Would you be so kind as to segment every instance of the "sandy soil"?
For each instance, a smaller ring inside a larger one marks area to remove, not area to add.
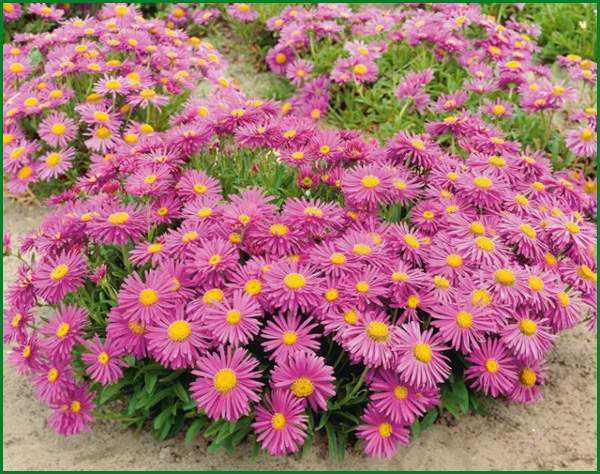
[[[442,422],[434,425],[409,446],[402,448],[394,459],[384,462],[365,460],[357,450],[348,456],[342,464],[336,464],[328,460],[325,443],[317,441],[309,455],[300,461],[294,458],[273,459],[261,454],[256,463],[250,459],[248,447],[242,447],[234,456],[206,454],[206,442],[199,438],[195,445],[185,448],[180,438],[157,443],[149,434],[120,429],[118,425],[106,422],[96,424],[92,433],[70,438],[58,437],[46,425],[47,410],[33,398],[32,391],[26,380],[17,376],[13,369],[6,364],[3,378],[4,410],[3,438],[4,470],[44,469],[78,470],[83,469],[191,469],[198,470],[221,469],[271,469],[275,470],[364,469],[596,469],[596,388],[597,366],[595,336],[581,326],[563,335],[549,359],[549,379],[544,400],[530,407],[495,403],[489,415],[464,417],[452,426]],[[19,235],[36,228],[46,208],[5,202],[4,226],[17,242]],[[11,282],[17,266],[14,259],[8,259],[4,267],[4,284]],[[4,347],[4,363],[8,350]]]

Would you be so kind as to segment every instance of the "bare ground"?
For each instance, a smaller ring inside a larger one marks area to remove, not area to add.
[[[393,470],[410,469],[596,469],[597,379],[596,337],[581,326],[562,335],[549,358],[549,375],[544,400],[532,406],[508,405],[496,402],[488,416],[465,416],[452,426],[441,421],[422,433],[420,438],[407,447],[402,447],[394,459],[383,462],[364,459],[356,447],[341,464],[327,459],[326,444],[318,439],[310,454],[300,460],[290,457],[278,459],[262,455],[255,461],[251,460],[248,446],[243,446],[232,457],[225,454],[207,455],[205,441],[201,438],[192,446],[186,449],[181,438],[158,442],[147,433],[136,433],[109,422],[98,422],[91,433],[69,438],[56,436],[46,424],[48,410],[35,400],[30,385],[6,363],[7,347],[3,350],[5,366],[3,378],[4,410],[3,438],[4,470],[44,469],[67,470],[100,469],[108,470],[139,469],[247,470],[260,469],[284,470],[361,469]],[[40,206],[29,206],[5,201],[4,226],[13,236],[14,241],[38,225],[46,209]],[[4,265],[4,285],[12,281],[17,267],[14,259],[7,259]]]

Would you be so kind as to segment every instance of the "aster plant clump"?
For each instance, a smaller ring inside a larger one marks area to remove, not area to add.
[[[380,143],[369,132],[335,128],[325,118],[337,111],[331,81],[346,82],[359,89],[367,72],[341,57],[334,72],[304,81],[313,66],[299,58],[284,69],[283,64],[307,42],[294,31],[300,21],[328,38],[342,21],[354,20],[353,35],[370,38],[393,31],[384,42],[357,40],[346,48],[349,55],[379,54],[405,40],[422,7],[352,10],[345,6],[289,7],[266,24],[287,39],[264,58],[274,71],[300,87],[288,100],[261,99],[242,92],[226,74],[225,61],[210,43],[184,33],[187,23],[204,24],[225,16],[239,22],[259,21],[254,6],[243,4],[201,9],[171,4],[162,19],[146,19],[130,4],[109,4],[92,17],[66,19],[50,32],[16,38],[5,50],[29,70],[8,83],[5,129],[27,153],[7,170],[12,190],[24,165],[42,174],[41,152],[72,147],[74,157],[92,161],[84,175],[73,174],[73,185],[50,199],[50,212],[38,229],[14,247],[5,236],[4,255],[21,260],[16,282],[8,288],[4,330],[12,364],[32,382],[36,396],[50,408],[50,426],[64,436],[89,430],[95,419],[112,419],[153,432],[160,440],[184,434],[187,443],[201,434],[211,441],[209,451],[232,450],[246,440],[273,456],[302,452],[322,433],[335,459],[357,441],[367,456],[389,458],[440,416],[474,413],[490,398],[526,404],[540,399],[547,374],[546,359],[560,333],[582,323],[596,329],[596,200],[593,177],[566,169],[557,171],[542,146],[506,138],[498,123],[518,111],[514,103],[490,96],[469,89],[459,92],[423,89],[436,81],[433,71],[409,71],[396,97],[422,129],[399,129]],[[516,83],[525,90],[536,69],[530,56],[526,73],[508,72],[486,56],[495,40],[447,46],[444,54],[470,55],[469,68],[494,75],[494,89]],[[480,24],[513,40],[519,25],[494,25],[473,6],[436,7],[435,20]],[[190,93],[201,80],[211,87],[205,98]],[[567,89],[558,109],[578,103]],[[595,119],[580,114],[577,118],[595,133]],[[66,98],[47,103],[46,87]],[[31,50],[49,60],[31,66]],[[25,109],[29,95],[39,101],[35,112]],[[94,133],[103,126],[111,133],[109,142]],[[65,127],[64,135],[51,132],[58,119]],[[88,72],[90,62],[111,71]],[[111,125],[96,123],[99,110]],[[436,117],[418,114],[432,106]],[[126,85],[135,72],[139,85]]]

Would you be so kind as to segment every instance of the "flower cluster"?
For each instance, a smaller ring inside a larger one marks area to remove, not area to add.
[[[16,282],[8,288],[4,340],[14,345],[9,360],[34,383],[37,396],[52,409],[51,426],[64,435],[89,429],[98,390],[121,380],[137,361],[149,361],[190,378],[184,393],[206,419],[231,423],[246,419],[262,447],[273,455],[297,452],[313,428],[313,417],[340,407],[361,393],[360,421],[353,427],[368,456],[389,457],[409,441],[410,425],[441,403],[441,389],[451,376],[463,376],[471,390],[525,404],[539,399],[546,375],[545,359],[559,333],[585,320],[596,329],[596,196],[582,172],[554,170],[545,153],[508,137],[496,123],[519,110],[561,108],[578,100],[571,88],[553,85],[533,59],[536,46],[519,24],[499,25],[472,6],[442,5],[393,9],[363,8],[355,12],[342,5],[292,6],[267,21],[267,28],[279,31],[279,42],[265,57],[271,69],[301,86],[290,99],[279,102],[245,95],[224,75],[225,62],[213,47],[157,20],[144,20],[133,5],[109,4],[95,18],[66,20],[56,30],[5,48],[5,75],[9,71],[5,109],[5,165],[12,190],[21,191],[38,176],[62,174],[75,154],[91,155],[92,166],[70,189],[51,199],[52,210],[39,229],[21,242],[17,255],[35,251],[37,261],[21,265]],[[425,89],[433,79],[433,71],[410,72],[395,93],[399,100],[411,99],[417,111],[433,107],[439,119],[423,122],[423,131],[399,131],[385,145],[359,132],[322,126],[330,102],[329,82],[369,82],[377,79],[377,61],[392,42],[433,42],[440,58],[453,54],[470,73],[463,92],[434,93]],[[311,78],[312,65],[298,56],[316,38],[336,39],[346,21],[354,35],[330,75]],[[206,77],[212,87],[206,98],[190,97],[179,110],[161,114],[168,102]],[[174,4],[167,15],[174,27],[179,17],[207,23],[218,14]],[[595,153],[595,119],[578,117],[594,138],[572,137],[581,157]],[[258,14],[247,4],[228,5],[227,14],[241,21],[254,21]],[[475,89],[501,88],[514,83],[520,90],[516,103]],[[476,23],[489,33],[485,40],[468,40],[462,29]],[[42,64],[30,64],[34,47],[45,59]],[[39,314],[38,307],[48,305],[54,310],[48,319]],[[247,174],[264,186],[238,184]],[[585,70],[580,60],[568,62],[569,71]],[[86,138],[76,150],[68,148],[81,132]],[[37,120],[39,138],[30,137],[31,120]],[[258,180],[277,165],[271,180]],[[4,253],[12,254],[7,236]]]

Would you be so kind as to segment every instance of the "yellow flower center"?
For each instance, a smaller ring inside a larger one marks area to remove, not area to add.
[[[459,327],[463,329],[467,329],[471,328],[473,321],[472,315],[470,312],[466,311],[459,311],[456,316],[456,322]]]
[[[490,373],[496,373],[499,369],[500,367],[497,361],[498,360],[492,359],[494,358],[490,358],[485,361],[484,366],[486,370]]]
[[[146,288],[140,292],[139,297],[139,302],[146,307],[151,306],[157,302],[159,298],[157,293],[154,289]]]
[[[434,218],[434,214],[432,211],[428,210],[427,210],[422,213],[422,217],[427,220],[431,220]]]
[[[234,371],[228,368],[223,368],[216,373],[213,379],[213,383],[214,387],[219,393],[223,394],[227,394],[233,390],[237,385],[237,377]]]
[[[97,129],[96,134],[97,137],[102,140],[107,139],[111,137],[111,133],[109,129],[105,127],[101,127]]]
[[[306,207],[303,212],[306,215],[317,217],[322,217],[323,215],[322,210],[316,207]]]
[[[286,419],[285,417],[282,413],[278,412],[273,415],[273,416],[271,420],[272,427],[277,430],[279,430],[285,428],[286,424]]]
[[[361,63],[354,65],[353,70],[354,74],[359,75],[363,75],[367,73],[368,71],[367,67],[363,64]]]
[[[399,385],[394,388],[394,397],[399,400],[405,400],[408,396],[408,388],[405,386]]]
[[[283,53],[279,53],[275,56],[275,60],[278,64],[282,64],[285,63],[287,58],[286,57]]]
[[[105,365],[109,362],[110,358],[110,357],[108,353],[103,351],[99,354],[97,359],[99,363]]]
[[[29,97],[24,101],[24,105],[27,107],[35,107],[39,102],[37,98],[33,97]]]
[[[495,280],[500,284],[506,286],[510,286],[514,285],[516,279],[514,273],[510,269],[502,268],[495,271]]]
[[[492,107],[492,111],[493,115],[500,116],[504,114],[506,110],[504,106],[500,104],[497,104]]]
[[[495,250],[495,246],[494,242],[490,239],[486,237],[480,236],[475,239],[475,244],[479,249],[487,252],[491,252]]]
[[[216,302],[220,302],[222,301],[224,297],[224,293],[221,289],[217,288],[213,288],[204,293],[204,294],[202,298],[204,303],[208,305],[209,305]]]
[[[282,339],[283,343],[288,346],[294,345],[297,341],[297,336],[296,332],[292,331],[285,331],[283,334]]]
[[[450,287],[450,283],[448,279],[444,277],[437,275],[435,275],[433,279],[434,281],[434,286],[439,289],[447,289]]]
[[[537,325],[533,320],[529,319],[522,319],[519,323],[519,329],[522,334],[527,336],[531,336],[535,334],[537,330]]]
[[[425,363],[429,363],[432,358],[432,351],[429,345],[425,343],[417,342],[413,348],[413,354],[416,359],[421,362]]]
[[[490,188],[493,184],[492,180],[489,178],[485,176],[478,176],[473,179],[473,184],[477,187],[481,189],[486,189]]]
[[[47,380],[52,383],[53,383],[58,379],[59,375],[59,371],[55,368],[52,368],[48,371],[47,376]]]
[[[143,335],[145,331],[143,326],[136,322],[132,321],[131,321],[129,322],[128,323],[128,327],[131,331],[132,332],[137,335]]]
[[[544,288],[544,284],[543,280],[539,277],[534,275],[533,275],[528,278],[529,287],[534,291],[540,291]]]
[[[520,229],[525,235],[531,239],[536,239],[537,235],[537,233],[533,227],[531,225],[527,224],[520,224]]]
[[[65,264],[59,264],[51,271],[50,276],[51,280],[55,281],[59,281],[67,275],[69,271],[69,267]]]
[[[298,397],[307,397],[311,395],[314,391],[314,386],[311,380],[305,377],[300,377],[294,381],[291,386],[291,392]]]
[[[17,175],[18,179],[19,179],[23,180],[28,178],[32,175],[33,171],[33,170],[30,166],[26,165],[20,169],[20,170]]]
[[[595,282],[597,281],[597,273],[593,271],[592,271],[590,267],[584,264],[583,264],[577,267],[577,274],[581,277],[587,280],[589,280]]]
[[[361,179],[361,183],[364,187],[369,188],[369,189],[374,188],[379,185],[380,181],[376,176],[370,175],[366,175]]]
[[[289,289],[296,290],[303,287],[306,283],[305,279],[303,275],[299,273],[289,273],[284,278],[284,283]]]
[[[58,136],[63,136],[66,131],[66,126],[60,123],[56,123],[52,125],[51,129],[51,133]]]
[[[471,297],[471,301],[473,305],[486,306],[490,303],[492,298],[489,292],[482,288],[474,290]]]
[[[485,229],[484,225],[480,222],[479,221],[475,221],[470,224],[469,229],[471,232],[477,235],[482,235],[485,233]]]
[[[355,244],[353,247],[353,252],[359,255],[369,255],[371,252],[371,247],[365,244],[359,243],[360,244]]]
[[[319,149],[320,153],[324,154],[328,154],[331,151],[329,146],[327,145],[322,145]]]
[[[559,302],[561,306],[565,307],[569,306],[570,302],[570,298],[568,294],[566,292],[562,291],[557,293],[557,297]]]
[[[516,203],[522,206],[525,206],[529,204],[529,201],[526,196],[525,196],[521,194],[517,194],[514,199]]]
[[[449,266],[453,268],[458,268],[462,265],[463,261],[461,256],[457,254],[451,254],[447,256],[446,261]]]
[[[260,293],[262,289],[262,284],[260,280],[256,279],[252,279],[248,281],[247,281],[244,287],[245,292],[253,296],[254,296]]]
[[[55,335],[59,338],[63,338],[68,334],[70,329],[70,325],[65,322],[61,322],[63,323],[60,323],[56,330]]]
[[[498,167],[504,167],[506,164],[506,162],[502,157],[498,156],[491,156],[488,161],[491,165]]]
[[[219,264],[221,261],[221,256],[217,254],[210,256],[208,263],[212,266],[215,266]]]
[[[289,227],[283,224],[274,224],[270,226],[270,231],[272,235],[281,236],[282,236],[286,235],[289,231]]]
[[[230,325],[234,325],[238,324],[241,320],[242,316],[241,312],[239,310],[231,309],[226,314],[226,322]]]
[[[324,296],[327,301],[330,302],[337,300],[339,296],[339,294],[338,290],[334,288],[331,288],[326,291]]]
[[[409,276],[406,272],[402,272],[394,271],[391,276],[392,281],[396,282],[401,281],[405,282],[409,280]]]
[[[335,252],[331,254],[330,258],[330,262],[336,265],[341,265],[345,263],[346,262],[346,258],[343,254],[336,252]]]
[[[11,325],[13,328],[17,328],[23,318],[22,314],[20,313],[16,313],[12,319],[11,321]]]
[[[381,437],[386,438],[390,437],[392,433],[392,426],[390,423],[384,422],[379,425],[378,430],[379,433]]]
[[[382,343],[388,341],[389,337],[389,330],[388,326],[384,322],[376,321],[372,321],[368,323],[366,330],[368,337],[374,341]]]
[[[580,231],[580,226],[577,224],[573,222],[567,222],[565,225],[566,230],[570,233],[573,234],[578,234]]]
[[[156,97],[156,92],[152,89],[148,88],[144,88],[139,94],[141,98],[148,99],[153,98],[155,95]]]
[[[416,309],[418,306],[420,302],[420,300],[418,296],[416,295],[409,295],[407,299],[407,306],[412,309]]]
[[[49,153],[45,160],[47,165],[51,167],[55,167],[56,166],[60,163],[61,159],[61,155],[60,154],[56,152],[51,152],[53,153]]]
[[[183,320],[178,320],[170,324],[167,330],[167,333],[170,340],[176,342],[182,342],[186,340],[191,334],[191,329],[189,323]]]
[[[580,138],[585,141],[591,141],[594,135],[593,131],[589,128],[584,128],[580,135]]]
[[[420,244],[418,240],[414,235],[410,234],[405,234],[403,237],[404,242],[410,247],[414,249],[418,249],[420,246]]]
[[[31,347],[30,345],[26,345],[23,350],[22,352],[22,356],[27,359],[28,358],[30,357],[31,353]]]
[[[130,219],[130,215],[126,212],[117,212],[110,214],[107,220],[110,224],[115,225],[120,225],[124,224]]]
[[[358,313],[354,310],[349,310],[344,312],[343,316],[344,320],[347,324],[354,325],[358,322]]]
[[[522,385],[526,387],[532,387],[536,384],[537,377],[535,373],[532,369],[526,367],[520,370],[519,379]]]
[[[182,237],[182,242],[187,243],[192,242],[190,241],[195,241],[198,237],[199,236],[197,231],[188,231],[184,233]]]
[[[424,142],[422,140],[418,139],[413,139],[409,142],[411,143],[412,147],[419,151],[424,151],[426,147]]]

